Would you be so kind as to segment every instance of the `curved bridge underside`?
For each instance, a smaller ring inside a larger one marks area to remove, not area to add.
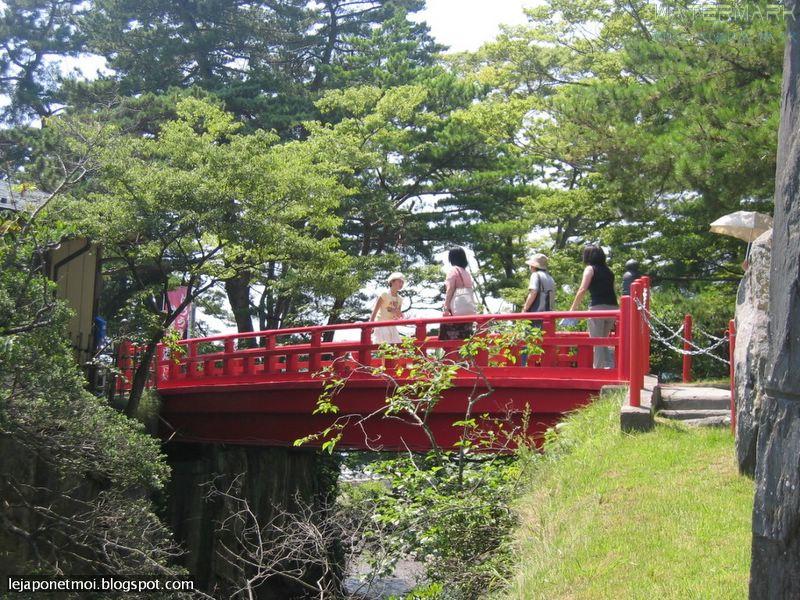
[[[165,437],[188,442],[226,443],[270,446],[291,445],[296,440],[324,430],[337,418],[346,422],[338,447],[367,450],[425,450],[430,448],[430,442],[423,429],[408,416],[362,418],[381,409],[389,391],[385,382],[366,377],[349,381],[346,390],[336,399],[341,411],[337,416],[313,414],[322,386],[320,381],[289,379],[264,383],[223,383],[160,390],[163,400],[162,418],[166,424],[162,432]],[[557,422],[565,413],[585,405],[605,385],[620,383],[614,370],[598,375],[594,369],[573,368],[567,381],[561,373],[539,368],[498,367],[485,369],[494,391],[474,405],[472,412],[478,419],[484,441],[489,431],[495,431],[494,446],[507,443],[505,432],[521,433],[523,425],[528,435],[537,435]],[[450,449],[458,440],[463,428],[452,425],[465,417],[467,399],[476,387],[481,391],[487,389],[472,377],[457,377],[454,387],[446,391],[426,420],[439,446]],[[311,441],[308,445],[320,445],[325,439]],[[534,378],[520,371],[536,371]]]

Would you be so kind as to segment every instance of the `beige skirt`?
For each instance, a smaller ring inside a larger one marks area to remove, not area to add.
[[[402,342],[402,339],[398,331],[396,326],[384,326],[382,327],[376,327],[373,331],[372,337],[373,343],[378,344],[386,343],[391,344],[398,344]]]

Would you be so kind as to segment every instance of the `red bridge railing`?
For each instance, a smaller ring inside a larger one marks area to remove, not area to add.
[[[626,333],[623,354],[623,362],[627,362],[627,380],[629,384],[629,404],[634,407],[639,407],[641,403],[641,393],[644,386],[644,376],[650,372],[650,333],[649,318],[651,294],[650,287],[650,278],[646,276],[633,282],[630,289],[630,296],[623,296],[621,300],[620,311],[626,324],[625,329]]]
[[[329,325],[229,334],[183,340],[174,347],[159,344],[154,367],[154,384],[159,389],[169,389],[242,383],[294,382],[312,379],[313,374],[336,360],[377,366],[383,363],[374,353],[380,346],[372,341],[373,330],[385,326],[396,326],[403,330],[409,330],[416,346],[424,352],[457,350],[463,342],[439,340],[435,330],[446,323],[473,323],[480,327],[492,322],[535,320],[541,322],[543,354],[529,357],[527,366],[523,367],[519,362],[503,364],[494,375],[522,378],[591,379],[610,382],[630,382],[630,404],[638,407],[644,374],[649,370],[649,331],[644,313],[649,309],[649,281],[644,278],[632,284],[631,297],[623,296],[618,310],[477,315]],[[567,330],[558,323],[566,318],[582,321],[592,318],[614,319],[615,326],[610,337],[590,338],[587,332]],[[131,357],[136,348],[130,346],[119,362],[122,373],[117,388],[120,392],[129,389],[135,362]],[[613,369],[593,369],[593,349],[598,346],[615,348],[616,363]],[[328,341],[337,332],[350,332],[354,340]],[[485,354],[477,358],[479,366],[489,367],[490,357]],[[522,350],[520,346],[514,350],[518,357]]]
[[[381,326],[413,327],[413,341],[421,351],[456,351],[462,342],[440,340],[431,330],[445,323],[475,323],[479,326],[492,322],[527,320],[535,319],[542,322],[544,354],[529,357],[528,367],[521,367],[519,362],[502,366],[517,370],[519,376],[528,373],[535,378],[535,369],[560,370],[577,368],[600,372],[602,378],[621,379],[618,368],[612,372],[592,368],[592,351],[595,346],[621,347],[621,340],[618,333],[607,338],[589,338],[585,332],[559,331],[557,321],[564,318],[610,318],[620,323],[620,310],[573,313],[559,312],[528,314],[486,315],[375,322],[355,323],[232,334],[185,340],[179,343],[183,351],[173,358],[166,347],[160,347],[156,365],[157,387],[164,388],[182,387],[214,382],[218,383],[251,380],[266,381],[271,380],[304,379],[337,359],[351,359],[361,364],[377,366],[383,362],[373,354],[380,346],[372,342],[372,331]],[[358,341],[323,341],[325,334],[338,331],[356,331]],[[484,355],[477,357],[478,366],[489,366],[490,356]],[[515,351],[521,353],[521,347]]]

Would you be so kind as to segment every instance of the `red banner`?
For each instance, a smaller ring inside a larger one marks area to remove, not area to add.
[[[180,332],[182,338],[186,338],[191,310],[191,303],[188,303],[172,323],[172,327]],[[182,286],[167,292],[167,302],[170,310],[174,310],[184,302],[188,291],[188,287]]]

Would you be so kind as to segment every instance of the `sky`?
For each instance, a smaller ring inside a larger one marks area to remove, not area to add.
[[[522,8],[530,7],[540,3],[535,0],[426,0],[427,8],[414,16],[416,20],[427,22],[433,35],[437,41],[449,47],[451,52],[477,50],[481,44],[494,39],[499,32],[501,24],[518,25],[527,22]]]

